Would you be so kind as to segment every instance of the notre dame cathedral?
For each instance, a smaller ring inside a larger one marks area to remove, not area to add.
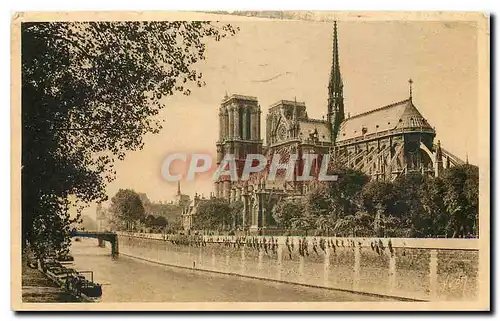
[[[276,153],[280,155],[282,164],[292,154],[296,154],[300,157],[296,164],[296,174],[301,170],[301,154],[329,154],[334,161],[362,171],[377,180],[392,180],[407,173],[417,171],[425,175],[440,175],[443,168],[463,163],[464,162],[443,149],[438,142],[433,141],[436,135],[435,130],[412,103],[411,80],[409,98],[358,115],[347,117],[344,112],[343,83],[339,64],[337,26],[335,22],[333,41],[333,59],[328,87],[327,120],[312,119],[308,117],[305,103],[294,100],[280,100],[269,107],[266,119],[266,146],[261,138],[261,109],[257,97],[233,94],[225,96],[221,104],[219,114],[219,139],[217,143],[217,166],[227,153],[235,155],[239,178],[241,173],[247,154],[265,154],[269,162]],[[286,180],[266,181],[266,171],[259,173],[254,173],[248,181],[233,182],[224,177],[215,182],[215,196],[233,202],[238,200],[243,202],[243,220],[251,232],[262,231],[268,226],[272,208],[277,201],[284,197],[300,197],[316,184],[314,180],[309,182]],[[312,167],[313,173],[317,173],[320,161],[318,158]]]

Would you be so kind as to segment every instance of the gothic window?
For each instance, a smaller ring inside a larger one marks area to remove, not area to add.
[[[237,110],[239,119],[239,137],[244,138],[243,127],[244,115],[245,111],[241,108]]]
[[[251,120],[251,114],[249,110],[247,108],[246,113],[246,135],[245,139],[250,139],[251,137],[251,125],[252,127]]]
[[[287,131],[285,126],[283,125],[281,125],[278,130],[277,136],[278,140],[285,140],[287,136]]]
[[[227,113],[228,112],[224,113],[224,128],[226,129],[224,129],[226,137],[229,136],[229,118]]]

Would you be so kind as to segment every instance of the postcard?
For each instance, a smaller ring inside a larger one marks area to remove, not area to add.
[[[409,12],[223,11],[217,12],[28,12],[14,14],[12,21],[11,216],[12,248],[11,259],[12,309],[19,311],[81,311],[306,310],[311,311],[490,310],[490,96],[489,15],[477,12]]]

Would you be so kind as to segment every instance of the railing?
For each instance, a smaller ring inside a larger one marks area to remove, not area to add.
[[[372,242],[380,242],[387,247],[390,241],[393,248],[409,248],[432,249],[449,249],[472,250],[479,250],[479,239],[475,238],[399,238],[361,237],[309,236],[284,236],[262,235],[239,236],[233,235],[181,235],[184,237],[191,237],[195,239],[202,237],[204,241],[218,243],[234,243],[241,242],[242,238],[256,240],[261,243],[266,240],[274,239],[276,243],[284,245],[287,241],[298,243],[299,240],[305,240],[312,244],[315,240],[318,241],[322,239],[333,242],[343,240],[353,242],[359,247],[370,247]],[[169,240],[179,236],[179,234],[145,233],[127,232],[115,232],[119,236],[126,236],[157,240]]]

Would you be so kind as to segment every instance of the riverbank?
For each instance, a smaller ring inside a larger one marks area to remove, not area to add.
[[[184,236],[163,240],[162,235],[148,234],[119,234],[120,252],[124,254],[166,265],[233,275],[290,283],[355,293],[375,295],[386,297],[424,301],[440,301],[473,300],[477,297],[478,281],[478,251],[474,240],[467,240],[443,242],[435,239],[367,239],[337,238],[253,237],[239,242],[232,236],[205,236],[201,239],[190,240]]]
[[[26,264],[22,264],[22,302],[29,303],[54,303],[77,302],[81,302],[59,287],[42,272],[37,269],[30,268]]]
[[[110,248],[100,248],[94,240],[83,240],[72,245],[72,253],[75,259],[74,267],[79,270],[94,270],[94,281],[103,284],[103,294],[101,303],[119,303],[123,302],[134,303],[144,302],[151,303],[220,302],[363,302],[370,301],[377,302],[394,300],[339,291],[295,285],[218,273],[212,273],[190,269],[173,267],[130,257],[122,254],[115,258],[110,255]]]

